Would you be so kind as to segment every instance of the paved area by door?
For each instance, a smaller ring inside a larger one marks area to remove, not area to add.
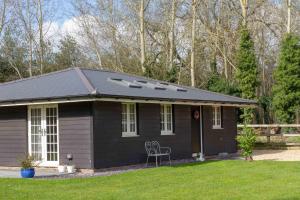
[[[13,169],[6,168],[8,169],[1,169],[0,167],[0,178],[21,178],[20,171],[19,169],[11,168]],[[56,169],[38,169],[37,168],[35,177],[37,178],[42,177],[50,177],[59,175],[59,174]]]
[[[256,160],[268,160],[285,161],[300,161],[300,150],[255,150],[254,153],[253,159]]]

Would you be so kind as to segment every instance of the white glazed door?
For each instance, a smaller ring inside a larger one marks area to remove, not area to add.
[[[28,112],[28,128],[29,132],[28,136],[29,140],[29,154],[32,155],[39,165],[40,166],[56,166],[59,164],[58,139],[58,109],[57,105],[44,105],[42,106],[33,106],[29,107]]]

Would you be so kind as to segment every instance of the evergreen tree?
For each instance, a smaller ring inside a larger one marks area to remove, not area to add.
[[[9,62],[4,58],[0,56],[0,83],[13,80],[16,79],[18,79],[18,75],[17,77],[14,70],[12,67],[11,68]]]
[[[210,91],[236,96],[240,96],[239,90],[233,82],[233,81],[226,79],[225,77],[218,73],[217,68],[217,63],[215,58],[210,64],[211,71],[208,78],[206,89]]]
[[[234,83],[229,80],[227,80],[219,74],[217,73],[211,73],[211,74],[207,83],[207,89],[210,91],[221,93],[229,95],[238,96],[240,95],[240,93],[238,89]]]
[[[258,70],[256,58],[255,54],[254,43],[247,28],[243,26],[240,33],[240,42],[236,57],[237,61],[237,70],[236,77],[239,85],[238,85],[241,92],[241,97],[248,99],[256,99],[256,89],[259,83],[258,80]],[[243,112],[244,112],[242,116],[244,123],[249,123],[253,120],[254,109],[250,108],[245,108]]]
[[[167,70],[166,77],[166,81],[173,83],[176,83],[178,80],[179,67],[177,67],[176,65],[174,66],[168,71]]]
[[[276,115],[280,122],[287,123],[293,123],[295,119],[295,114],[296,110],[300,108],[300,37],[292,34],[287,34],[284,38],[281,44],[281,49],[279,57],[279,62],[277,67],[274,72],[274,77],[275,83],[273,87],[273,107]]]
[[[62,69],[70,67],[77,67],[77,66],[79,63],[81,57],[81,53],[78,47],[76,40],[71,36],[68,35],[61,40],[60,39],[59,51],[56,55],[55,58],[55,62],[57,66],[57,69]]]

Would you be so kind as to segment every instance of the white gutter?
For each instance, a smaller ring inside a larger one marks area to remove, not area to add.
[[[168,104],[183,105],[196,105],[194,106],[207,105],[223,106],[242,107],[256,107],[255,105],[249,104],[239,104],[221,103],[210,103],[202,102],[184,101],[176,101],[158,100],[138,100],[119,98],[97,98],[96,101],[106,101],[119,102],[144,103],[164,104]]]
[[[197,106],[206,105],[213,106],[211,105],[219,106],[240,107],[255,107],[255,105],[249,104],[240,104],[236,103],[232,104],[228,103],[210,103],[202,102],[182,101],[177,101],[157,100],[141,100],[135,99],[121,98],[105,98],[107,97],[101,98],[87,98],[81,97],[83,98],[62,99],[58,100],[35,100],[24,102],[22,102],[0,103],[0,107],[15,106],[33,105],[52,104],[64,103],[83,102],[99,101],[118,102],[122,102],[143,103],[164,104],[189,105],[193,105]]]
[[[94,101],[93,99],[83,98],[77,98],[79,99],[74,99],[70,100],[66,99],[56,100],[40,100],[24,102],[8,103],[0,103],[0,107],[18,106],[33,105],[53,104],[66,103],[81,102],[85,102]]]

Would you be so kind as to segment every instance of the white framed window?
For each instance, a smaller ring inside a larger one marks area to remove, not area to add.
[[[122,103],[122,137],[126,137],[137,136],[137,132],[136,113],[136,104],[134,103]]]
[[[170,104],[162,104],[161,107],[161,135],[172,135],[173,133],[173,118],[172,105]]]
[[[222,119],[221,106],[213,106],[212,109],[212,115],[213,129],[218,129],[222,128]]]

